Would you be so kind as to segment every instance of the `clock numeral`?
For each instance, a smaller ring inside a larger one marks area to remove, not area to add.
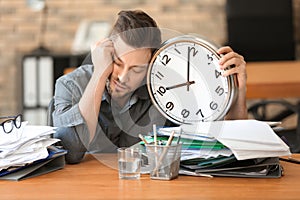
[[[163,80],[161,79],[165,76],[163,74],[158,71],[155,75],[158,79]]]
[[[215,71],[215,77],[217,78],[222,75],[222,72],[220,72],[216,70]]]
[[[224,89],[220,86],[218,86],[215,91],[219,96],[223,95],[224,91]]]
[[[210,108],[213,110],[216,110],[218,108],[218,104],[212,101],[210,104]]]
[[[166,108],[170,111],[174,108],[174,104],[171,102],[167,102],[166,104]]]
[[[200,114],[203,119],[204,117],[204,116],[201,109],[199,109],[196,113],[196,115]]]
[[[181,54],[181,52],[176,48],[173,49],[179,54]]]
[[[181,116],[182,114],[183,118],[187,118],[189,115],[190,113],[191,112],[186,109],[184,109],[181,111]]]
[[[162,97],[163,95],[166,91],[166,89],[162,86],[160,86],[157,91],[157,93],[161,95]]]
[[[188,50],[190,54],[192,52],[194,54],[191,54],[195,57],[198,52],[199,51],[194,48],[196,47],[188,47]]]
[[[165,67],[171,60],[172,59],[167,56],[169,55],[164,55],[161,60],[161,62]]]
[[[213,56],[212,58],[213,53],[211,56],[208,54],[207,55],[208,61],[208,65],[210,65],[213,61]]]

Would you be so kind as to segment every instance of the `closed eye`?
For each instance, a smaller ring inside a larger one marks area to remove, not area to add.
[[[134,66],[132,67],[132,71],[136,73],[140,73],[144,72],[147,68],[147,65],[140,65],[138,66]]]

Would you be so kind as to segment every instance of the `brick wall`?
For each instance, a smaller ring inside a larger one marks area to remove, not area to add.
[[[185,33],[197,33],[207,37],[217,43],[222,44],[226,41],[226,27],[224,7],[226,0],[123,0],[48,0],[48,20],[47,29],[45,35],[45,46],[54,51],[62,51],[69,52],[75,35],[76,30],[81,20],[86,19],[103,20],[113,22],[118,11],[124,9],[142,9],[152,16],[158,23],[160,27],[176,30]],[[26,4],[26,0],[0,0],[0,115],[4,115],[18,112],[21,109],[19,100],[21,91],[20,75],[20,59],[23,54],[29,52],[38,46],[39,42],[39,30],[41,22],[41,13],[32,11]],[[300,6],[300,0],[294,0],[295,16],[295,26],[299,35],[300,31]],[[298,52],[300,52],[300,36],[297,35]]]

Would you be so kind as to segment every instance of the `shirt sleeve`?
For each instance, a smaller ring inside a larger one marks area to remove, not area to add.
[[[54,105],[55,109],[53,113],[53,120],[54,126],[62,127],[69,127],[78,125],[84,123],[84,120],[80,112],[79,108],[78,103],[80,99],[78,96],[78,87],[77,89],[72,81],[65,80],[63,79],[59,79],[56,83],[56,89],[54,99]]]
[[[55,87],[54,102],[54,110],[52,114],[53,118],[53,125],[57,127],[71,127],[75,129],[79,136],[86,145],[89,140],[89,134],[87,125],[79,109],[79,105],[78,104],[87,85],[90,79],[91,72],[84,68],[80,68],[69,74],[63,76],[57,79]]]

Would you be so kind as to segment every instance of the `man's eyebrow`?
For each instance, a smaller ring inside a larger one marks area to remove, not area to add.
[[[114,55],[114,61],[117,61],[123,63],[125,62],[119,57],[118,56],[115,52]],[[139,65],[134,65],[130,67],[144,68],[149,66],[147,65],[149,64],[141,64]]]

